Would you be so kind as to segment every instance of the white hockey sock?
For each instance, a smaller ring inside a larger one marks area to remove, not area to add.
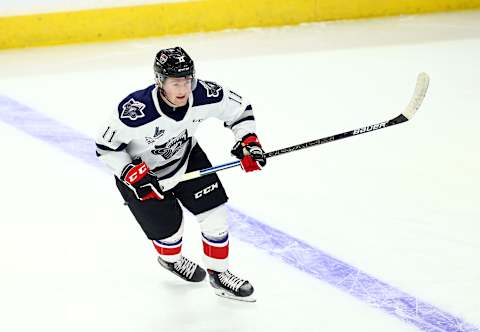
[[[222,272],[226,271],[228,267],[229,241],[228,236],[227,211],[225,206],[221,204],[221,206],[205,212],[197,216],[202,233],[203,250],[204,252],[203,259],[207,269]]]
[[[228,234],[224,235],[226,237],[214,239],[209,237],[202,233],[202,237],[203,247],[204,252],[203,259],[205,263],[207,269],[213,270],[219,272],[225,272],[228,268],[228,263],[229,245]]]
[[[183,220],[178,231],[170,237],[159,240],[154,240],[152,241],[155,248],[159,254],[160,258],[167,262],[173,263],[177,261],[181,258],[182,239],[183,231]]]

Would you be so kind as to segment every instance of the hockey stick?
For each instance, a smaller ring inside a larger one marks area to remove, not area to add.
[[[407,121],[411,119],[419,108],[421,106],[429,85],[429,76],[425,73],[420,73],[417,78],[415,89],[412,97],[404,112],[391,120],[359,128],[330,136],[307,142],[269,152],[264,155],[268,158],[319,145],[333,142],[338,140],[363,134],[393,126]],[[178,182],[182,182],[231,168],[236,167],[240,165],[240,160],[234,161],[200,170],[187,173],[180,177]]]

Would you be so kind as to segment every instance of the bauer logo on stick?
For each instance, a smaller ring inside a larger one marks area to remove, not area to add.
[[[353,135],[361,134],[367,132],[380,129],[386,127],[387,122],[383,122],[378,124],[377,124],[361,128],[357,129],[354,130]]]

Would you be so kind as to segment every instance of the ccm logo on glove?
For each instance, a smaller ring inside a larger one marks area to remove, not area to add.
[[[161,188],[156,177],[150,170],[146,164],[139,159],[136,159],[126,166],[122,172],[121,179],[134,193],[138,200],[143,201],[150,199],[155,199],[160,200],[164,198]]]
[[[133,184],[137,182],[143,178],[146,173],[148,173],[149,169],[147,165],[144,162],[139,165],[135,166],[129,170],[129,171],[126,176],[126,181],[130,183],[131,184]]]

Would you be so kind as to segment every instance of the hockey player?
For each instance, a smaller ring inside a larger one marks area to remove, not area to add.
[[[204,263],[208,272],[210,283],[214,288],[217,295],[248,301],[252,301],[253,288],[250,282],[234,275],[228,269],[229,241],[226,204],[228,198],[218,176],[214,174],[179,183],[175,179],[183,174],[212,166],[194,135],[202,121],[211,117],[219,118],[234,134],[236,141],[231,153],[240,160],[242,169],[247,172],[259,170],[267,163],[264,152],[255,132],[255,123],[251,104],[238,94],[213,82],[197,79],[193,61],[181,47],[161,49],[156,55],[154,63],[155,84],[130,94],[120,102],[118,109],[101,131],[96,141],[97,155],[114,173],[117,187],[133,215],[159,254],[158,261],[163,267],[189,282],[201,282],[207,274],[200,266],[182,255],[183,216],[179,201],[197,218],[202,234]],[[169,184],[163,187],[158,183],[170,178]]]

